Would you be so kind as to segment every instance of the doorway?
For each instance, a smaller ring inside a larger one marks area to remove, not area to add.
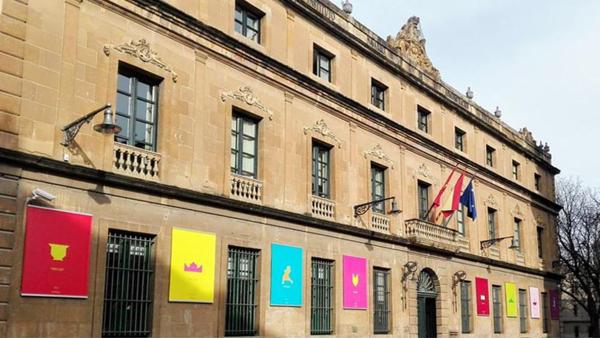
[[[437,297],[437,292],[435,287],[433,274],[429,271],[423,270],[419,275],[417,282],[418,330],[418,338],[433,338],[437,337],[437,323],[436,319],[437,315],[436,307]]]

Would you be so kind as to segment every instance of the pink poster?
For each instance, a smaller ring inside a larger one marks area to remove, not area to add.
[[[538,319],[540,318],[540,296],[539,289],[534,287],[529,287],[530,300],[531,318]]]
[[[560,301],[559,290],[557,289],[552,289],[549,291],[550,305],[550,316],[552,320],[558,320],[560,315]]]
[[[347,256],[343,256],[343,305],[345,309],[367,309],[367,262],[365,258]]]

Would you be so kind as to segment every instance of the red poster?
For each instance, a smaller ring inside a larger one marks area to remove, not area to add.
[[[475,280],[476,288],[476,292],[477,316],[489,316],[490,312],[489,303],[489,295],[488,280],[486,279],[477,277]]]
[[[90,215],[32,206],[28,206],[26,213],[26,222],[21,294],[25,296],[39,296],[85,298],[88,296],[88,278],[90,251],[92,215]]]

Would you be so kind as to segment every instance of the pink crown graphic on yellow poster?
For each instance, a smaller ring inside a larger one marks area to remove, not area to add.
[[[212,303],[214,299],[214,283],[216,236],[213,234],[176,228],[172,228],[172,236],[170,278],[169,301],[193,302]]]
[[[64,259],[67,255],[67,251],[69,247],[69,245],[60,244],[52,243],[48,243],[48,244],[50,248],[50,254],[53,260],[56,261],[63,261]]]

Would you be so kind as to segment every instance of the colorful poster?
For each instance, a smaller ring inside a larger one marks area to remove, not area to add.
[[[26,218],[24,252],[22,273],[21,296],[41,296],[79,298],[88,298],[88,279],[90,252],[92,219],[91,215],[33,206],[27,206]]]
[[[506,317],[517,317],[518,313],[517,293],[517,289],[515,283],[505,283],[506,313]]]
[[[476,291],[476,300],[477,316],[489,316],[490,312],[489,301],[489,293],[488,280],[484,278],[475,277]]]
[[[345,309],[367,309],[367,262],[365,258],[349,256],[343,256],[343,305]]]
[[[535,319],[539,319],[540,317],[540,296],[539,289],[534,287],[530,287],[529,290],[530,298],[531,318]]]
[[[271,247],[271,305],[276,306],[302,306],[303,275],[302,262],[303,251],[302,248],[277,244],[273,243]]]
[[[172,233],[170,276],[169,301],[178,302],[193,302],[212,303],[214,299],[215,265],[215,259],[216,237],[214,234],[206,233],[196,231],[173,228]]]
[[[552,320],[558,320],[560,316],[560,301],[559,290],[555,289],[551,289],[549,292],[550,308],[550,316]]]

